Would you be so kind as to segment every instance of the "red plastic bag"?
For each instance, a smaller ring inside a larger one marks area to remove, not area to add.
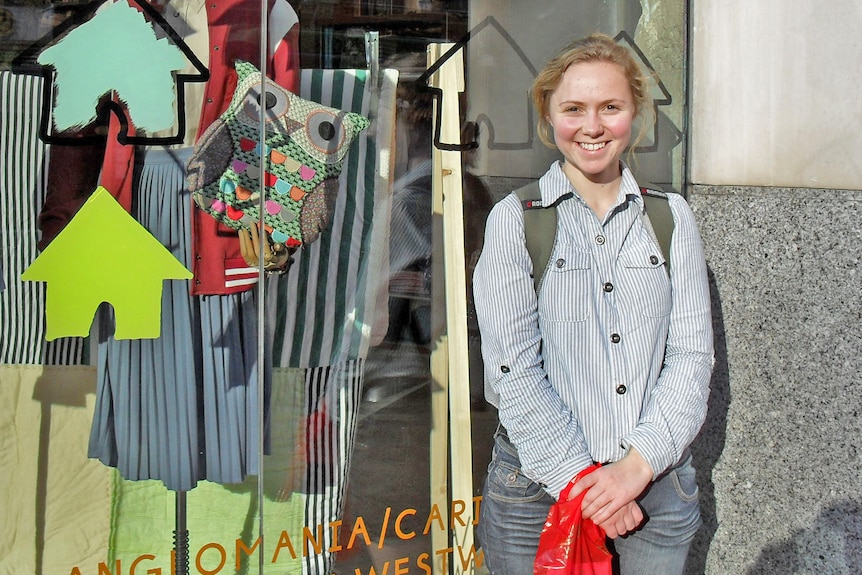
[[[562,491],[558,502],[551,507],[540,537],[538,550],[534,566],[534,575],[612,575],[612,557],[606,548],[604,531],[590,520],[582,518],[581,509],[584,492],[572,501],[566,501],[572,483]],[[579,479],[598,468],[598,463],[582,471],[575,479]]]

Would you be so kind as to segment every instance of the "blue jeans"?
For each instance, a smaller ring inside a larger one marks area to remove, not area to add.
[[[483,492],[477,537],[483,551],[486,564],[491,575],[531,575],[541,533],[549,508],[556,501],[537,484],[522,474],[516,449],[509,441],[504,429],[500,428],[495,435],[495,444]],[[608,541],[608,548],[614,555],[615,574],[624,575],[675,575],[684,573],[689,546],[701,523],[695,474],[690,454],[681,464],[659,477],[637,501],[644,512],[645,522],[635,533]]]

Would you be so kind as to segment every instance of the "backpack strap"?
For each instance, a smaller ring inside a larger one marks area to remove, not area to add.
[[[542,279],[547,268],[556,238],[557,224],[556,208],[559,203],[572,197],[571,193],[563,195],[551,206],[543,206],[538,181],[534,181],[514,191],[521,203],[524,214],[524,226],[526,246],[532,262],[534,286],[538,293]],[[666,271],[670,274],[670,249],[674,227],[674,222],[666,193],[651,188],[641,188],[641,193],[644,200],[645,209],[667,265]]]
[[[667,194],[658,190],[642,187],[640,190],[643,198],[646,212],[667,265],[667,271],[669,275],[671,263],[670,250],[674,226],[674,222],[670,208]]]
[[[524,223],[526,246],[533,265],[534,288],[538,291],[550,258],[556,236],[557,226],[557,218],[556,207],[560,202],[572,197],[571,193],[563,195],[552,205],[547,207],[542,204],[541,194],[538,181],[534,181],[514,191],[520,200],[524,213]]]

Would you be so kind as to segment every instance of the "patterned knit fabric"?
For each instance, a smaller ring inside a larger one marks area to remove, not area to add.
[[[274,241],[293,247],[314,241],[321,230],[327,228],[338,191],[337,180],[342,168],[342,162],[356,136],[370,124],[365,117],[322,105],[295,95],[270,81],[266,82],[266,94],[262,94],[260,73],[251,63],[236,62],[239,84],[228,109],[201,135],[189,164],[189,186],[199,207],[233,229],[254,229],[260,218],[261,191],[265,191],[264,222]],[[261,142],[261,104],[264,100],[265,140]]]

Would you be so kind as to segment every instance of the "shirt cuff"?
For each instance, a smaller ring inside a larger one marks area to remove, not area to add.
[[[539,483],[548,494],[558,500],[561,492],[580,472],[589,467],[594,463],[587,454],[566,464],[559,466],[552,475],[547,476],[544,480]]]
[[[650,466],[653,472],[653,481],[679,458],[672,453],[673,450],[668,448],[668,443],[660,438],[657,434],[645,429],[639,427],[631,432],[627,437],[622,440],[622,447],[627,451],[634,447]]]

